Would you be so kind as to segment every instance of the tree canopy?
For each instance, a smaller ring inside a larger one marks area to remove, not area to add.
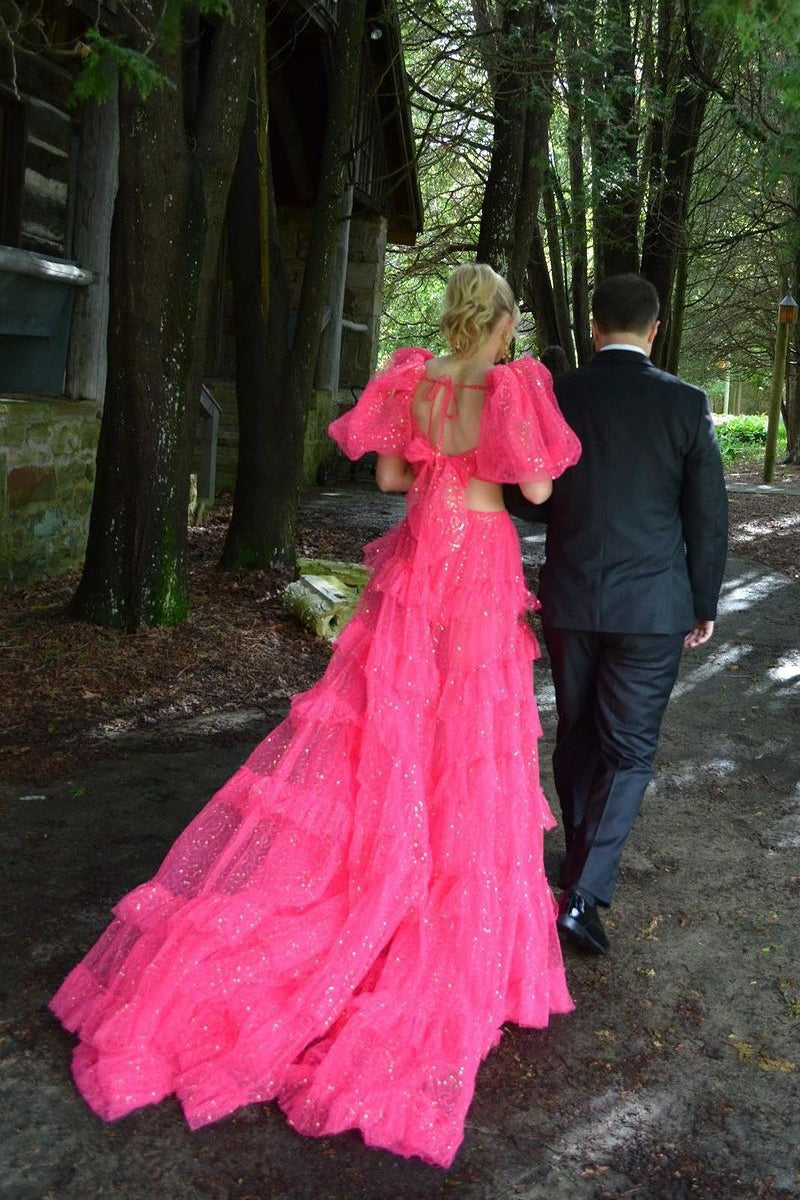
[[[798,138],[800,134],[800,20],[797,5],[758,0],[744,7],[735,0],[600,0],[596,5],[570,0],[547,6],[548,25],[535,0],[425,5],[405,0],[401,8],[427,227],[416,247],[392,254],[386,288],[385,345],[402,340],[435,341],[440,285],[455,262],[480,254],[515,276],[486,233],[488,223],[502,224],[492,206],[493,140],[515,106],[530,126],[531,113],[547,114],[546,138],[533,151],[539,186],[509,197],[515,208],[517,250],[527,202],[536,208],[523,278],[513,278],[524,312],[522,347],[536,349],[557,341],[577,363],[589,356],[588,299],[593,281],[613,271],[640,270],[655,282],[662,300],[662,327],[655,355],[665,365],[713,387],[726,369],[757,384],[770,376],[777,302],[800,271]],[[788,402],[795,406],[797,348],[790,355]]]

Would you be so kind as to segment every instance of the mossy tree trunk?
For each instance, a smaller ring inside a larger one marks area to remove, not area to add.
[[[297,506],[301,487],[305,420],[311,397],[324,313],[331,293],[338,225],[351,155],[360,84],[366,9],[365,0],[338,0],[337,27],[331,65],[326,123],[320,172],[294,335],[290,343],[286,280],[277,230],[273,195],[268,221],[270,287],[267,314],[259,301],[261,257],[257,250],[264,233],[260,228],[257,187],[252,182],[258,170],[255,122],[245,126],[230,204],[228,223],[237,343],[237,394],[239,413],[239,461],[233,514],[221,561],[223,568],[262,566],[294,559]]]
[[[120,89],[120,138],[119,185],[112,229],[107,385],[98,452],[97,473],[85,567],[71,610],[76,617],[119,628],[176,623],[184,617],[188,603],[185,558],[188,491],[188,416],[199,391],[203,365],[198,348],[203,346],[210,290],[259,35],[263,37],[264,1],[246,0],[236,6],[236,22],[201,23],[195,11],[182,45],[157,50],[157,65],[176,86],[154,91],[145,99],[129,89]],[[129,46],[144,50],[155,18],[146,0],[130,4]]]

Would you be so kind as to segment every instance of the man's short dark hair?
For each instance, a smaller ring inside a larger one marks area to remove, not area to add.
[[[641,275],[629,273],[607,277],[594,290],[592,301],[592,317],[602,332],[625,331],[645,334],[657,319],[659,311],[659,298],[655,287]]]

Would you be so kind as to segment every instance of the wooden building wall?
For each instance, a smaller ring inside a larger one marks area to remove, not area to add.
[[[72,217],[70,200],[73,190],[77,125],[67,103],[73,80],[70,72],[44,59],[19,58],[16,65],[19,98],[14,95],[8,51],[0,53],[0,104],[2,108],[3,168],[2,192],[5,198],[0,239],[3,244],[33,251],[53,258],[69,258],[71,253]]]

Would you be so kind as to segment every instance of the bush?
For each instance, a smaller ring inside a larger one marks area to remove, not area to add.
[[[727,465],[739,459],[750,460],[758,460],[763,458],[766,442],[768,419],[766,415],[743,415],[719,422],[716,426],[716,432],[723,460]],[[777,451],[779,456],[786,445],[785,430],[781,422],[779,426]]]

